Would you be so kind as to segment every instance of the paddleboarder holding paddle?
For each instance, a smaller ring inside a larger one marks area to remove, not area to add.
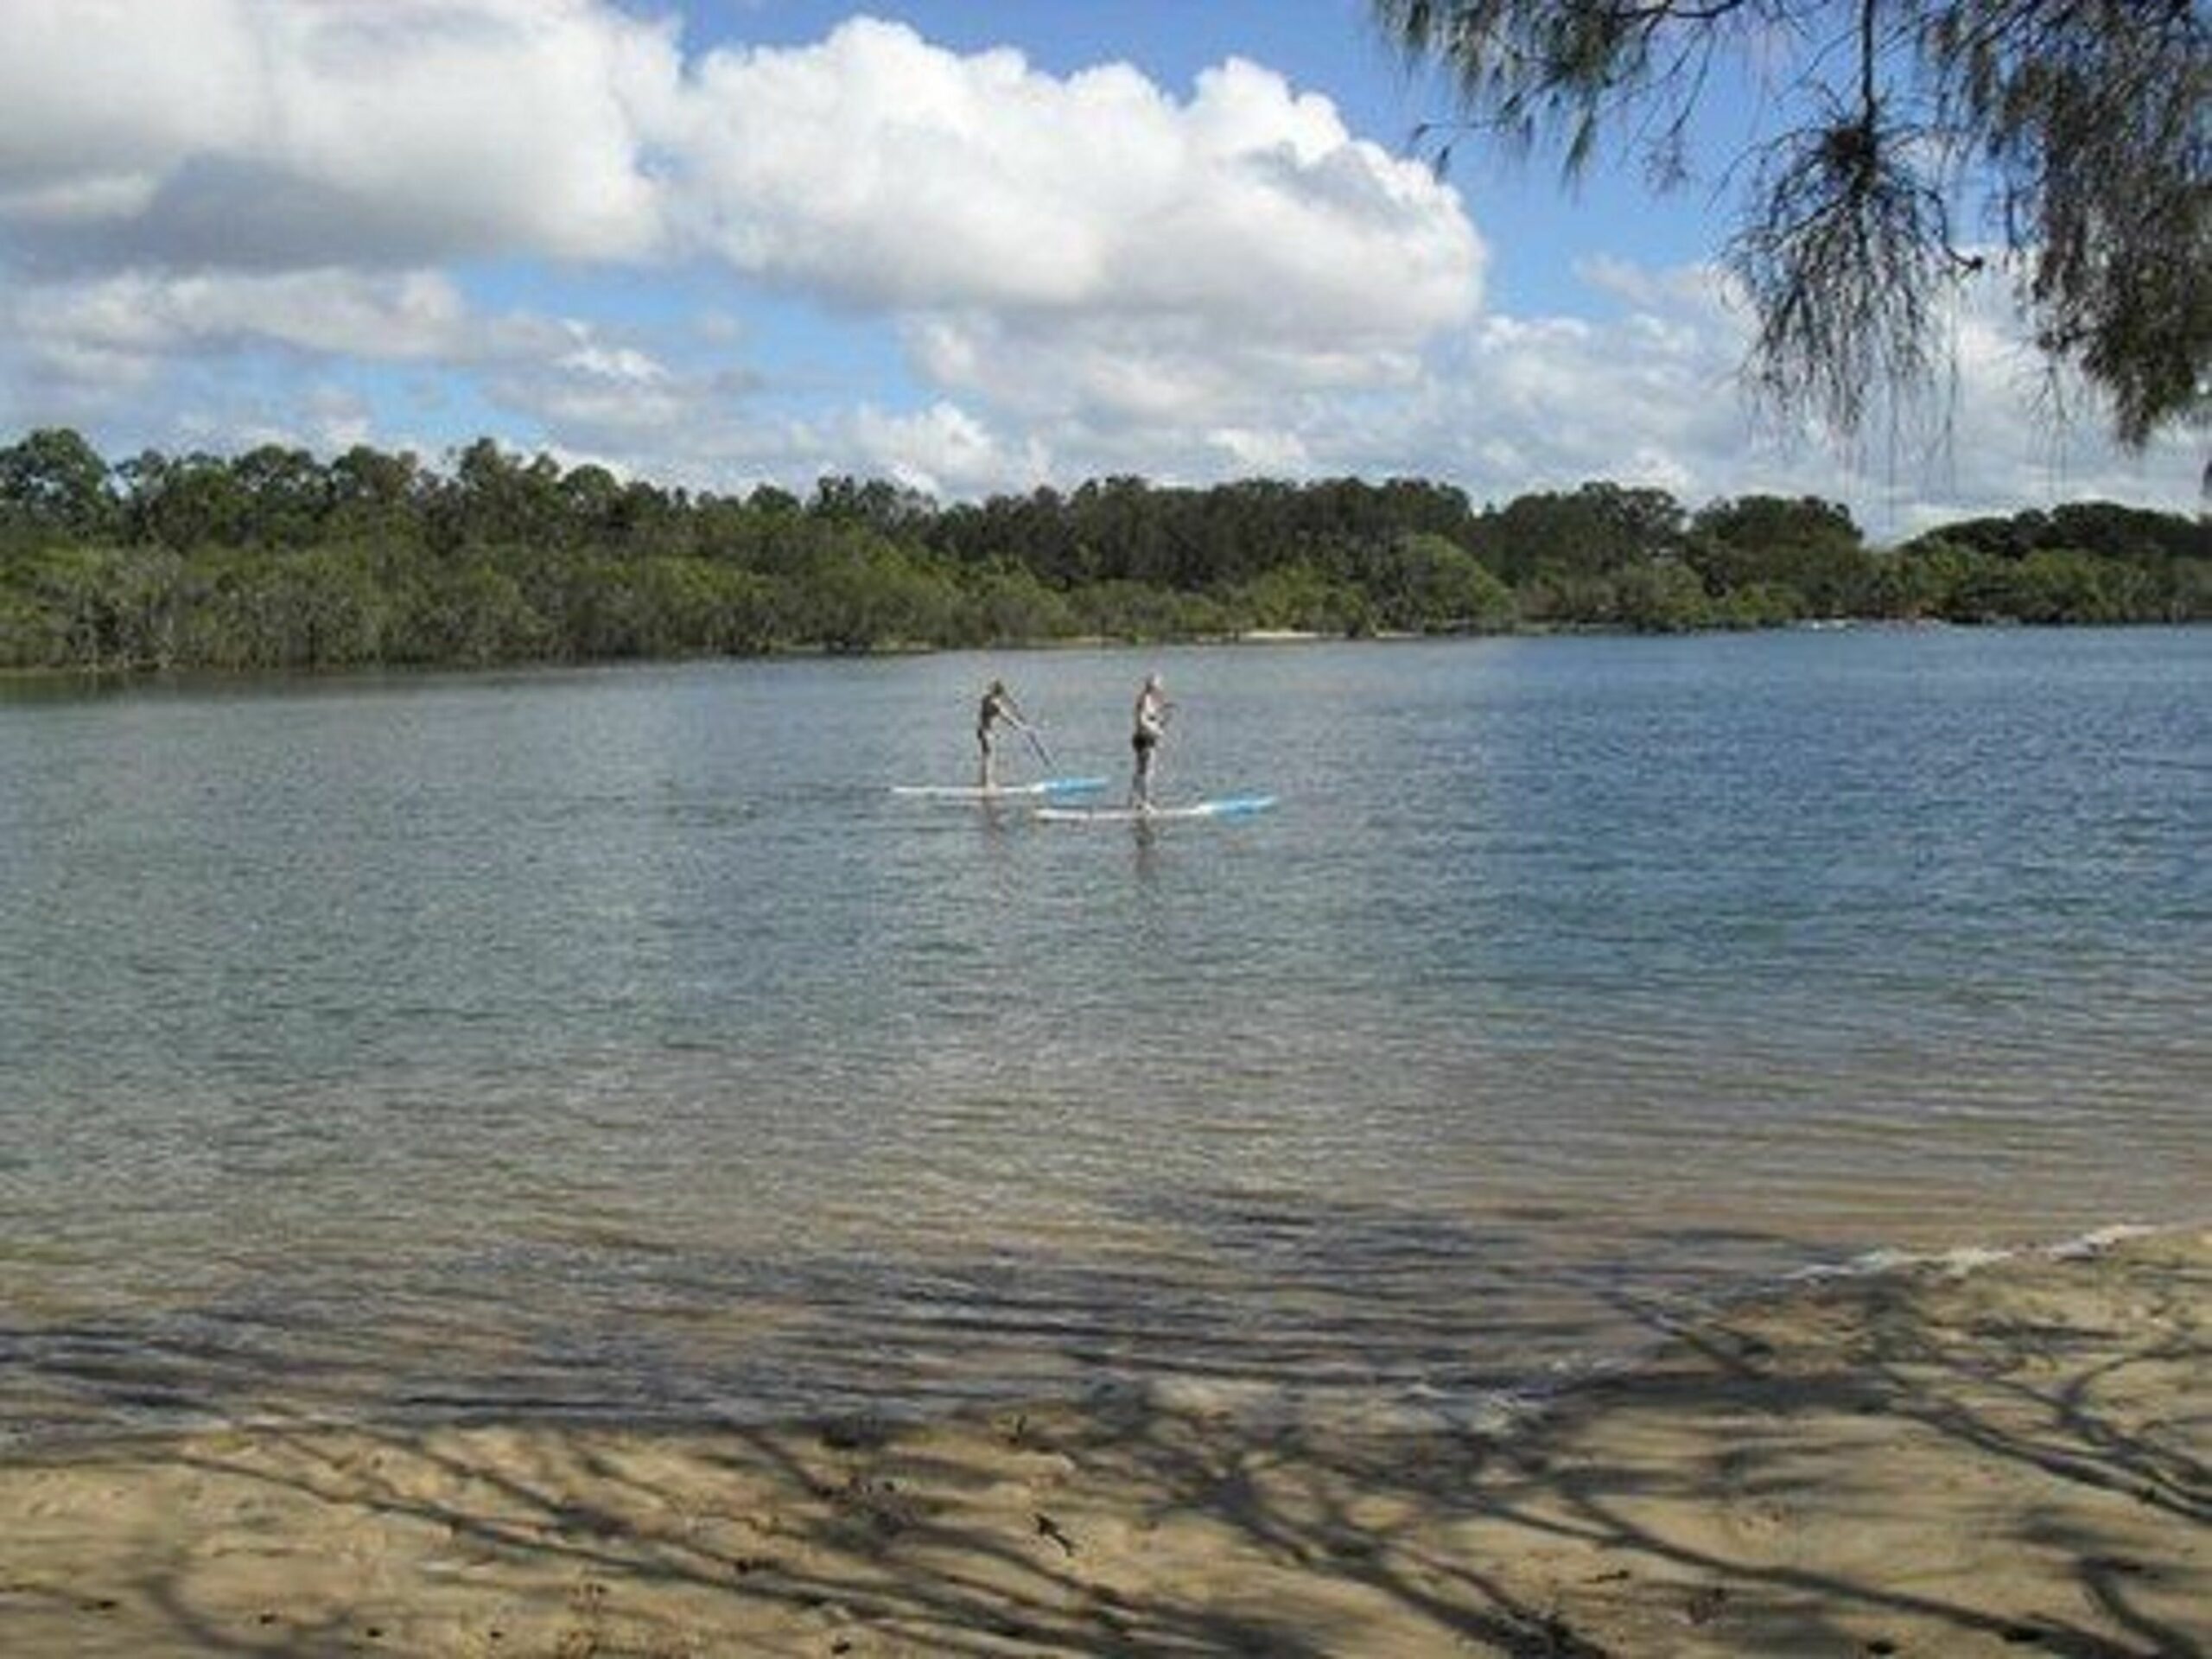
[[[1160,676],[1154,672],[1147,676],[1134,706],[1132,740],[1134,766],[1129,805],[1148,812],[1152,809],[1151,779],[1154,755],[1174,705],[1166,700]]]
[[[995,728],[1001,723],[1027,735],[1042,759],[1045,751],[1033,728],[1023,716],[1001,680],[993,679],[983,696],[978,710],[976,733],[980,753],[978,782],[982,790],[995,788]]]

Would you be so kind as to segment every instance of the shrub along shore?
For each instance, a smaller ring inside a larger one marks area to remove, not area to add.
[[[0,670],[327,669],[383,665],[481,665],[801,651],[1033,645],[1084,639],[1153,641],[1291,632],[1332,637],[1582,629],[1669,632],[1844,620],[2094,625],[2212,619],[2212,524],[2096,501],[1955,523],[1890,548],[1870,548],[1845,507],[1814,499],[1746,496],[1688,509],[1664,491],[1598,481],[1477,508],[1457,487],[1414,480],[1249,480],[1193,489],[1121,478],[951,505],[884,481],[824,477],[807,500],[766,485],[740,496],[688,492],[475,442],[437,471],[414,456],[359,446],[327,462],[296,448],[106,461],[74,431],[48,428],[0,449]]]

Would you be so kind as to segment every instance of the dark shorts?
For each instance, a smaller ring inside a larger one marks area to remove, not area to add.
[[[1132,748],[1140,754],[1147,753],[1156,747],[1158,738],[1154,734],[1140,730],[1132,734]]]

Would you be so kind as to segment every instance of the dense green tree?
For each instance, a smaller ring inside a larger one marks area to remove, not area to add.
[[[257,447],[229,463],[231,475],[244,501],[244,536],[250,543],[268,547],[305,548],[321,537],[331,493],[327,471],[307,450],[270,444]]]
[[[191,601],[182,625],[181,653],[194,664],[225,669],[315,669],[357,666],[385,660],[393,599],[359,551],[325,549],[276,559],[239,549],[203,551],[190,562]]]
[[[1685,544],[1685,559],[1702,579],[1708,594],[1717,599],[1738,589],[1762,586],[1794,592],[1802,613],[1826,618],[1865,613],[1876,573],[1847,508],[1815,499],[1755,495],[1713,503],[1693,516]]]
[[[1065,595],[1047,587],[1033,571],[1016,563],[1001,561],[963,575],[964,620],[958,623],[956,643],[972,645],[1014,644],[1065,637],[1076,631],[1074,613]]]
[[[458,454],[451,477],[433,495],[429,517],[431,543],[442,551],[465,547],[557,544],[568,521],[563,512],[560,466],[550,456],[543,454],[527,461],[505,451],[490,438],[479,438]]]
[[[651,556],[634,559],[585,561],[581,569],[588,597],[581,620],[572,620],[569,632],[582,656],[655,658],[758,652],[774,643],[774,587],[767,577],[732,566],[695,557]]]
[[[1713,626],[1716,619],[1713,606],[1698,574],[1681,560],[1667,558],[1637,564],[1620,570],[1613,578],[1613,620],[1620,626],[1641,632],[1682,632]]]
[[[364,445],[355,445],[332,462],[325,474],[327,503],[323,531],[328,538],[339,543],[362,544],[388,550],[419,548],[423,535],[423,510],[430,483],[412,452],[387,454]]]
[[[1348,580],[1328,573],[1309,559],[1276,565],[1257,575],[1230,597],[1230,607],[1238,622],[1245,628],[1296,631],[1353,636],[1370,634],[1376,629],[1375,608],[1364,590]]]
[[[1808,613],[1805,598],[1796,588],[1781,582],[1756,581],[1725,591],[1707,601],[1712,624],[1729,629],[1756,629],[1780,627],[1804,620]],[[1885,610],[1878,613],[1887,617],[1897,613]]]
[[[950,582],[857,520],[835,524],[832,534],[817,539],[805,564],[786,585],[785,627],[789,637],[817,642],[834,651],[861,651],[884,645],[922,644],[943,637],[959,611],[958,595]]]
[[[1081,634],[1133,643],[1220,636],[1234,631],[1228,605],[1205,595],[1189,594],[1128,581],[1116,580],[1087,584],[1069,594]]]
[[[1144,486],[1137,480],[1109,480],[1103,486],[1087,483],[1068,499],[1050,486],[1040,486],[1026,497],[994,496],[973,511],[956,507],[941,520],[939,531],[931,537],[932,544],[964,561],[1014,560],[1034,570],[1048,585],[1065,589],[1099,578],[1107,568],[1091,516],[1101,490],[1126,493],[1125,486],[1141,493]]]
[[[1667,492],[1649,488],[1631,488],[1605,481],[1591,481],[1570,494],[1544,493],[1520,497],[1503,508],[1486,512],[1474,526],[1476,550],[1497,575],[1516,585],[1539,575],[1555,579],[1599,575],[1644,559],[1674,554],[1680,550],[1682,535],[1682,510]]]
[[[243,546],[251,538],[253,501],[227,460],[203,452],[195,452],[170,461],[151,454],[142,455],[129,471],[130,495],[125,511],[132,538],[155,542],[181,553],[202,548]]]
[[[563,655],[563,642],[544,615],[535,607],[514,573],[485,560],[435,563],[423,568],[397,596],[390,659],[397,662],[483,666]]]
[[[1541,628],[1609,628],[1617,625],[1618,601],[1612,575],[1548,568],[1529,576],[1515,588],[1520,614],[1525,622]]]
[[[2169,558],[2212,556],[2212,520],[2151,512],[2106,502],[2090,501],[2066,504],[2050,511],[2028,510],[2006,517],[1974,518],[1947,524],[1940,533],[1947,540],[2005,557],[2020,558],[2044,548],[2077,548],[2107,557],[2155,563]]]
[[[607,467],[588,463],[571,469],[559,479],[557,486],[564,531],[563,544],[604,545],[619,537],[622,484]]]
[[[1144,480],[1116,476],[1083,483],[1069,499],[1063,512],[1057,493],[1045,489],[1033,493],[1004,528],[1025,540],[1045,523],[1058,522],[1059,530],[1039,537],[1040,571],[1049,579],[1071,583],[1105,581],[1149,580],[1148,573],[1166,568],[1164,520]]]
[[[1496,631],[1510,626],[1516,612],[1511,591],[1466,550],[1444,537],[1428,531],[1407,534],[1370,552],[1360,572],[1376,626],[1398,631]]]
[[[1948,613],[1969,620],[1989,614],[2017,615],[2016,606],[2043,613],[2052,608],[2049,564],[2037,584],[2023,584],[1997,567],[2021,564],[2040,553],[2080,554],[2099,563],[2098,600],[2088,607],[2106,613],[2104,620],[2194,620],[2204,618],[2203,587],[2212,566],[2212,520],[2148,512],[2104,501],[2067,504],[2055,509],[1959,521],[1906,544],[1899,555],[1908,564],[1923,569],[1932,562],[1954,566],[1968,555],[1987,564],[1953,582]],[[2087,620],[2078,591],[2063,620]]]
[[[41,433],[11,449],[13,495],[0,511],[0,667],[327,669],[375,663],[480,664],[782,650],[1004,644],[1083,635],[1153,641],[1285,628],[1345,635],[1536,626],[1652,629],[1765,626],[1827,615],[2079,622],[2204,620],[2212,611],[2212,525],[2092,501],[1960,524],[1888,552],[1866,550],[1846,509],[1818,499],[1753,496],[1715,502],[1689,516],[1666,493],[1598,481],[1472,512],[1460,492],[1411,480],[1249,480],[1199,490],[1124,478],[939,508],[899,486],[831,479],[811,503],[766,486],[744,498],[684,494],[588,464],[569,470],[481,442],[459,453],[450,476],[359,445],[325,466],[299,448],[263,445],[236,458],[144,453],[111,470],[73,434]]]
[[[807,510],[814,516],[834,524],[862,526],[887,537],[899,537],[926,520],[932,513],[934,503],[924,493],[882,480],[859,480],[846,475],[826,475],[817,481],[817,492]]]
[[[0,664],[16,667],[161,668],[178,655],[175,636],[181,588],[180,560],[163,550],[119,548],[110,544],[51,543],[36,550],[15,569],[0,633]]]
[[[116,521],[116,503],[109,487],[109,470],[105,462],[79,434],[70,429],[41,429],[0,451],[0,530],[59,533],[79,539],[106,534]]]

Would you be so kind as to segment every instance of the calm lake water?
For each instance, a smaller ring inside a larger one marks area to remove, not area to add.
[[[1634,1349],[1678,1313],[1798,1268],[1872,1250],[2050,1241],[2113,1224],[2201,1220],[2212,1142],[2212,629],[2109,632],[1836,632],[1665,640],[1556,639],[728,663],[612,671],[0,692],[0,1437],[296,1411],[397,1417],[506,1412],[748,1420],[829,1408],[900,1412],[1135,1381],[1245,1401],[1455,1412]],[[1162,798],[1267,789],[1281,804],[1252,821],[1109,829],[893,798],[890,784],[967,781],[975,697],[996,672],[1043,721],[1062,770],[1124,774],[1128,701],[1155,666],[1181,707],[1162,759]]]

